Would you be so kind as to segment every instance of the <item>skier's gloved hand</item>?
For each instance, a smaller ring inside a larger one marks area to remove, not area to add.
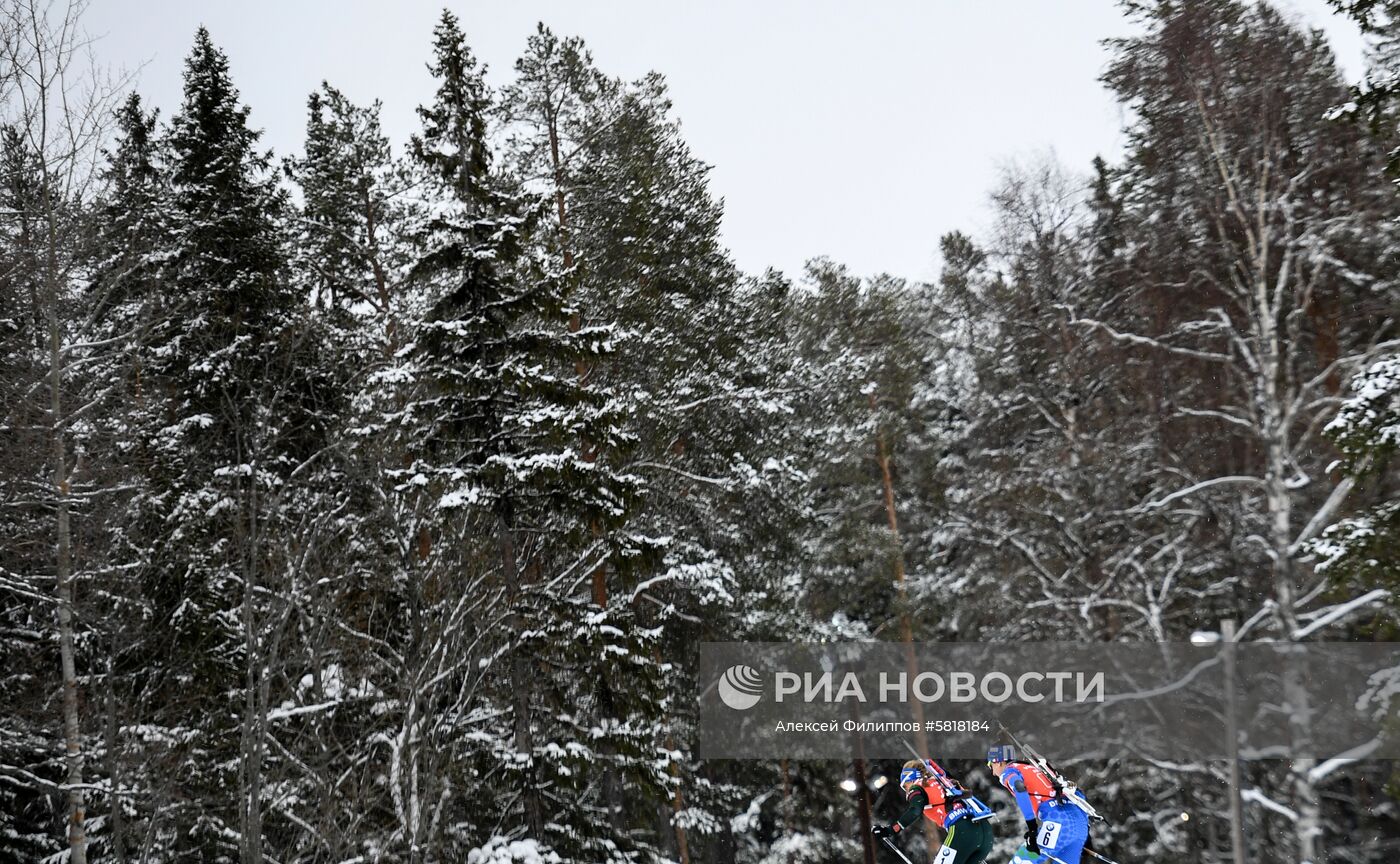
[[[1028,851],[1034,854],[1039,854],[1041,851],[1036,839],[1037,831],[1037,821],[1033,819],[1026,821],[1025,846]]]
[[[894,834],[891,826],[885,825],[877,824],[872,827],[871,832],[873,836],[880,838],[890,836]]]

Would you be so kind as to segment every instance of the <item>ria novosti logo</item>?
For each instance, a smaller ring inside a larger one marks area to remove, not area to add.
[[[1015,675],[996,670],[984,673],[965,671],[940,672],[923,671],[912,678],[904,671],[862,675],[851,670],[845,673],[776,671],[769,677],[743,662],[729,666],[716,683],[721,702],[729,708],[743,711],[754,707],[762,700],[767,678],[772,678],[772,701],[776,706],[795,701],[806,704],[821,703],[903,704],[916,701],[924,704],[945,703],[1031,704],[1044,703],[1105,703],[1105,672],[1030,671]]]
[[[737,710],[746,710],[752,708],[761,700],[762,676],[758,671],[748,665],[738,664],[729,668],[721,677],[718,683],[718,691],[721,701],[730,708]]]

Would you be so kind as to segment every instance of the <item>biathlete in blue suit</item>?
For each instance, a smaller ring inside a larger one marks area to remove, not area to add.
[[[988,751],[987,764],[1002,786],[1014,795],[1026,826],[1025,843],[1017,852],[1013,862],[1035,862],[1039,864],[1079,864],[1084,850],[1093,850],[1089,835],[1089,814],[1069,797],[1087,801],[1078,789],[1068,793],[1057,778],[1033,764],[1017,759],[1015,748],[1008,745],[993,747]]]

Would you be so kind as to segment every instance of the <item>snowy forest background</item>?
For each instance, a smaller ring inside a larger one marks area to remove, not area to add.
[[[1369,81],[1344,81],[1325,42],[1262,4],[1124,2],[1139,35],[1108,43],[1104,83],[1126,107],[1128,146],[1120,163],[1027,163],[993,188],[994,231],[938,238],[944,269],[931,285],[856,273],[818,258],[801,274],[739,273],[719,239],[722,212],[670,106],[662,75],[621,82],[578,41],[538,29],[513,70],[488,78],[470,50],[470,24],[447,13],[422,42],[438,88],[412,141],[386,141],[374,105],[353,105],[329,83],[309,96],[303,154],[265,153],[214,34],[199,31],[186,61],[183,104],[166,118],[91,63],[78,5],[0,0],[0,860],[139,862],[642,862],[804,864],[873,860],[863,826],[896,810],[888,764],[704,762],[692,756],[695,645],[702,640],[1180,640],[1233,616],[1247,639],[1390,639],[1396,631],[1400,353],[1400,196],[1385,170],[1396,141],[1400,40],[1395,3],[1337,2],[1376,36]],[[1250,861],[1384,862],[1400,849],[1393,762],[1302,759],[1244,765]],[[1120,862],[1227,861],[1224,764],[1147,762],[1126,752],[1120,761],[1066,766],[1110,820],[1097,842]],[[984,768],[948,766],[1002,807]]]

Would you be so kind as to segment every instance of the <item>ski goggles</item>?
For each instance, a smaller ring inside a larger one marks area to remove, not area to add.
[[[912,783],[918,782],[921,778],[921,772],[916,768],[903,768],[900,773],[900,785],[903,786]]]

